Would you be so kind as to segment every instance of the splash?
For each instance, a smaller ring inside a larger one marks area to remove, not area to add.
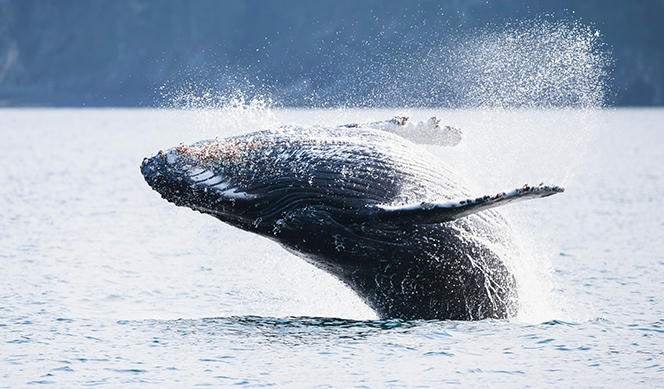
[[[598,31],[579,22],[555,22],[541,19],[509,23],[502,28],[488,27],[477,33],[459,40],[449,51],[449,84],[453,91],[456,106],[471,109],[466,114],[474,119],[467,126],[461,125],[467,134],[467,142],[461,146],[456,162],[460,169],[486,190],[498,187],[501,182],[535,182],[541,180],[566,186],[571,197],[577,184],[572,178],[581,167],[581,161],[595,138],[601,125],[598,113],[606,105],[610,58]],[[555,245],[547,246],[545,236],[538,236],[539,226],[547,221],[547,204],[535,204],[531,206],[504,210],[514,223],[508,231],[515,245],[503,255],[517,278],[520,300],[518,321],[539,322],[553,318],[573,320],[588,313],[575,312],[573,304],[565,299],[557,280],[553,278],[552,259],[557,256]]]
[[[274,109],[277,104],[268,94],[256,90],[250,86],[244,89],[237,87],[220,91],[211,87],[188,82],[176,88],[172,88],[165,85],[160,87],[161,103],[162,108],[181,110],[192,113],[191,130],[209,136],[224,136],[262,128],[268,128],[277,121]]]
[[[610,58],[602,41],[599,31],[577,22],[553,21],[540,19],[510,23],[497,31],[489,27],[472,36],[467,37],[454,45],[450,50],[449,65],[450,84],[458,106],[489,108],[571,108],[594,109],[605,105]]]
[[[516,185],[543,181],[568,187],[568,197],[575,193],[573,177],[601,125],[597,113],[607,105],[611,58],[598,30],[577,21],[554,21],[544,18],[487,26],[472,33],[450,38],[447,43],[431,43],[430,47],[381,54],[361,68],[347,72],[349,79],[337,80],[337,86],[326,91],[312,91],[311,96],[328,100],[320,101],[312,97],[306,104],[320,108],[338,107],[334,110],[276,112],[280,98],[271,96],[287,96],[288,92],[262,93],[250,85],[219,90],[190,83],[174,88],[161,87],[162,107],[184,110],[193,114],[192,126],[208,135],[222,136],[278,126],[283,123],[282,113],[297,122],[310,120],[310,124],[338,124],[366,119],[367,114],[374,115],[377,107],[400,107],[385,113],[390,115],[407,110],[406,116],[439,116],[440,110],[423,113],[417,108],[443,106],[455,108],[442,114],[445,124],[458,125],[465,133],[464,141],[453,149],[431,150],[463,177],[469,188],[478,193],[494,193]],[[549,210],[549,204],[543,203],[505,210],[514,223],[507,233],[513,237],[514,245],[504,255],[517,278],[521,303],[518,321],[539,322],[553,319],[574,320],[578,315],[565,299],[553,275],[552,259],[558,254],[544,243],[548,237],[538,235],[538,227]],[[345,107],[369,107],[371,111],[350,110]]]

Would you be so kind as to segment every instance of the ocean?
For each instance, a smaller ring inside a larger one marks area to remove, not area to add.
[[[223,386],[266,387],[440,387],[444,385],[510,387],[664,387],[664,109],[508,110],[270,109],[261,105],[197,110],[155,109],[0,109],[0,387],[12,388],[42,384],[58,387],[96,386],[163,387]],[[234,135],[289,123],[331,125],[387,119],[401,113],[421,121],[433,115],[464,130],[463,143],[453,148],[422,146],[422,151],[459,174],[478,196],[543,183],[565,186],[565,194],[502,207],[517,248],[506,261],[516,274],[521,300],[519,314],[507,320],[485,320],[477,322],[380,320],[348,287],[268,240],[231,227],[205,215],[167,203],[145,183],[139,169],[142,158],[176,145],[201,139]]]

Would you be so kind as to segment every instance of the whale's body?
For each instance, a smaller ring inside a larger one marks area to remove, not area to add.
[[[310,128],[288,127],[173,148],[143,162],[142,170],[147,182],[167,200],[213,216],[236,227],[273,239],[318,267],[336,276],[354,290],[382,317],[473,320],[487,318],[505,318],[516,312],[516,280],[500,255],[510,243],[503,231],[506,221],[494,210],[478,212],[515,199],[546,196],[562,190],[548,187],[523,188],[510,193],[464,201],[469,195],[454,176],[420,147],[397,135],[376,129],[350,126],[341,128]]]

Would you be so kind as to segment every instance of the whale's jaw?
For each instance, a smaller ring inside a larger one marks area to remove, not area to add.
[[[249,229],[256,217],[252,213],[247,211],[254,197],[248,196],[241,196],[245,193],[237,193],[238,188],[230,183],[225,175],[203,164],[197,164],[193,158],[182,158],[181,152],[176,148],[165,151],[160,151],[152,157],[143,158],[140,169],[145,180],[152,189],[160,194],[162,198],[178,206],[186,207],[199,212],[210,215],[222,221],[243,229]]]

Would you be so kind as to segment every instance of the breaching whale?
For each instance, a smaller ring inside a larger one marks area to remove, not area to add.
[[[517,297],[515,278],[500,253],[510,242],[501,229],[506,225],[503,217],[492,208],[515,201],[548,196],[564,190],[555,186],[527,186],[491,196],[471,197],[450,172],[414,142],[452,146],[461,141],[461,132],[457,128],[440,126],[436,118],[413,125],[404,117],[390,120],[368,124],[351,124],[332,128],[287,126],[219,140],[206,140],[188,146],[180,145],[143,160],[141,171],[148,184],[168,201],[212,216],[231,225],[272,239],[316,266],[334,275],[358,293],[381,318],[473,320],[508,317],[516,313]]]

